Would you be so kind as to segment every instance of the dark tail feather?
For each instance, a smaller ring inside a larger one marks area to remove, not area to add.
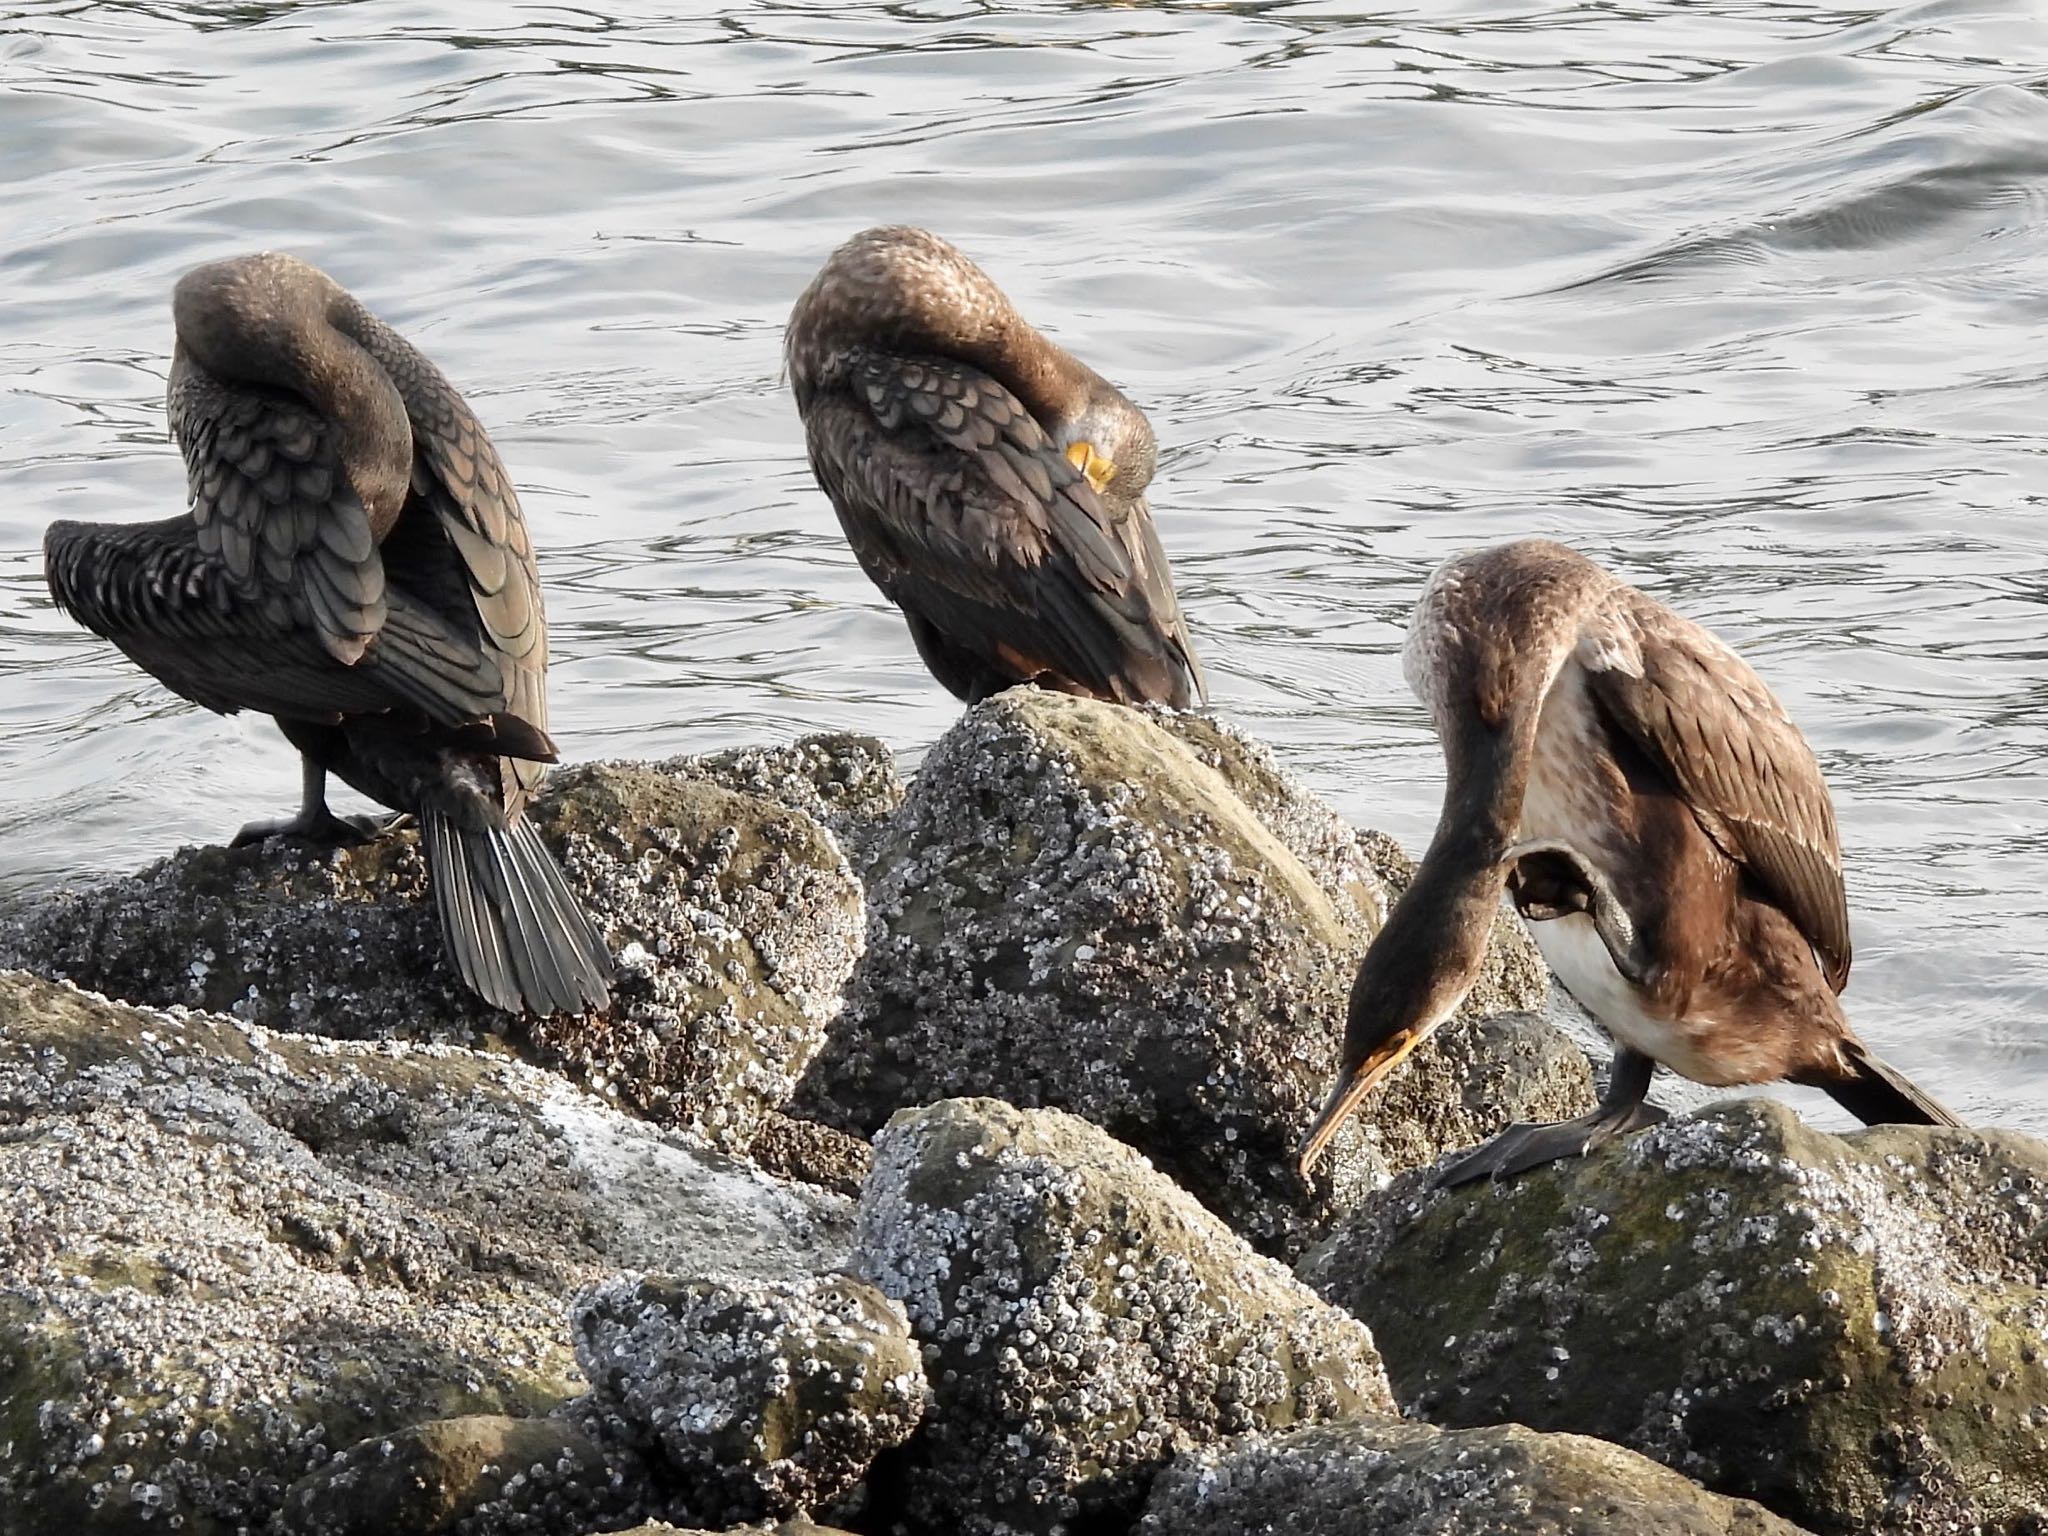
[[[583,912],[564,877],[530,822],[521,817],[508,827],[465,827],[441,810],[429,808],[418,814],[445,942],[463,981],[497,1009],[540,1015],[600,1010],[608,1006],[612,959],[599,932]]]
[[[1858,1075],[1851,1079],[1818,1083],[1835,1101],[1867,1124],[1916,1124],[1961,1127],[1964,1122],[1914,1084],[1907,1077],[1856,1041],[1845,1042],[1844,1054]]]

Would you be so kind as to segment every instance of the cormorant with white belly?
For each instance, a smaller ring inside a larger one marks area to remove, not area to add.
[[[1839,1001],[1852,958],[1840,849],[1832,803],[1812,751],[1760,677],[1717,637],[1562,545],[1530,539],[1456,557],[1434,574],[1416,608],[1403,654],[1409,684],[1430,709],[1446,759],[1447,788],[1436,832],[1414,878],[1365,956],[1351,996],[1340,1077],[1301,1148],[1304,1173],[1362,1097],[1456,1009],[1478,974],[1502,891],[1507,888],[1558,979],[1617,1042],[1608,1089],[1593,1114],[1557,1125],[1516,1125],[1447,1168],[1441,1184],[1506,1176],[1594,1147],[1663,1118],[1645,1098],[1656,1064],[1713,1087],[1788,1081],[1819,1087],[1866,1123],[1960,1124],[1955,1116],[1871,1052],[1851,1029]]]

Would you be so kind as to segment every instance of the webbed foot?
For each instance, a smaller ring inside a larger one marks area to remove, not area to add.
[[[1617,1137],[1652,1126],[1667,1117],[1664,1109],[1646,1103],[1634,1107],[1625,1119],[1608,1119],[1597,1112],[1573,1120],[1548,1124],[1522,1123],[1512,1125],[1478,1148],[1449,1165],[1436,1178],[1436,1187],[1448,1189],[1484,1178],[1503,1179],[1570,1156],[1587,1154]]]
[[[337,816],[323,806],[312,816],[303,811],[289,819],[252,822],[241,828],[230,841],[229,847],[241,847],[276,837],[320,847],[358,846],[372,841],[410,822],[410,817],[403,813],[388,816],[368,815]]]
[[[1625,1047],[1615,1052],[1607,1090],[1595,1111],[1572,1120],[1552,1123],[1517,1123],[1478,1148],[1449,1164],[1435,1179],[1436,1188],[1448,1189],[1483,1178],[1502,1179],[1569,1156],[1587,1154],[1615,1138],[1659,1124],[1668,1113],[1645,1099],[1655,1067],[1650,1058]]]

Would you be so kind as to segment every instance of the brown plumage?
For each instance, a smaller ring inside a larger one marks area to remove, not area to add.
[[[1953,1115],[1868,1051],[1850,1028],[1837,996],[1849,977],[1851,950],[1839,839],[1830,797],[1811,749],[1751,667],[1716,637],[1565,547],[1533,539],[1460,556],[1437,571],[1418,603],[1403,656],[1410,685],[1431,709],[1448,765],[1444,812],[1417,875],[1365,957],[1352,995],[1340,1079],[1302,1147],[1305,1170],[1362,1096],[1455,1009],[1476,977],[1502,890],[1508,889],[1558,978],[1618,1042],[1611,1086],[1595,1114],[1561,1126],[1516,1126],[1447,1170],[1443,1183],[1508,1174],[1586,1149],[1661,1116],[1643,1101],[1655,1063],[1716,1087],[1786,1080],[1821,1087],[1865,1121],[1958,1124]]]
[[[293,257],[268,252],[199,266],[178,282],[173,303],[177,342],[166,400],[172,429],[187,462],[190,512],[132,526],[55,522],[45,538],[46,574],[57,604],[182,696],[223,714],[248,709],[271,714],[305,759],[304,801],[295,819],[244,827],[237,843],[275,834],[331,843],[370,835],[325,807],[326,773],[419,820],[447,945],[466,982],[497,1007],[543,1013],[606,1005],[611,957],[521,810],[556,752],[547,734],[545,621],[532,550],[514,489],[481,425],[437,368],[324,274]]]
[[[918,650],[937,680],[969,703],[1021,681],[1116,702],[1160,702],[1183,708],[1207,692],[1145,497],[1157,450],[1144,414],[1101,377],[1027,324],[983,272],[950,244],[920,229],[871,229],[840,246],[800,298],[791,315],[784,348],[812,465],[864,570],[905,614]]]

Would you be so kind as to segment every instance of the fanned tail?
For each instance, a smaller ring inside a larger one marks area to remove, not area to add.
[[[528,819],[518,818],[509,826],[466,826],[441,808],[422,808],[418,816],[446,947],[465,983],[496,1008],[541,1016],[606,1008],[613,963],[602,936],[582,910],[561,871]]]
[[[1853,1038],[1844,1044],[1844,1054],[1857,1074],[1854,1078],[1818,1083],[1835,1101],[1867,1124],[1917,1124],[1962,1127],[1964,1123],[1951,1111]]]

